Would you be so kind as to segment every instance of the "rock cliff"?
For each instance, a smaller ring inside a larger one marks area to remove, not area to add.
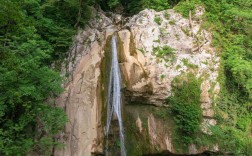
[[[120,48],[119,61],[123,80],[124,106],[124,112],[126,140],[126,145],[129,155],[139,155],[155,152],[155,153],[167,150],[174,153],[187,153],[191,154],[200,153],[210,148],[206,147],[197,147],[192,144],[187,152],[176,149],[173,144],[172,139],[172,135],[173,127],[172,118],[163,120],[162,115],[162,110],[170,105],[165,103],[165,99],[171,95],[172,80],[179,75],[190,72],[203,79],[201,87],[201,105],[204,119],[202,125],[202,131],[210,135],[208,131],[208,126],[216,124],[214,117],[213,104],[213,100],[217,95],[220,88],[217,81],[219,64],[219,58],[215,51],[211,46],[211,33],[201,28],[201,17],[204,13],[204,8],[198,7],[195,14],[191,20],[186,19],[172,10],[166,10],[161,12],[157,12],[153,10],[144,10],[126,21],[121,21],[120,16],[115,15],[110,18],[106,17],[104,12],[96,12],[94,18],[85,29],[79,32],[71,49],[62,73],[66,76],[65,91],[58,99],[58,105],[64,108],[67,113],[69,120],[64,131],[57,139],[66,144],[66,146],[55,151],[55,155],[89,156],[91,153],[96,154],[102,153],[103,149],[104,121],[104,111],[106,111],[106,100],[102,97],[106,87],[105,81],[101,73],[106,73],[107,68],[102,67],[102,61],[108,59],[106,53],[109,49],[106,44],[113,33],[117,32],[119,39],[118,43]],[[169,49],[173,54],[162,55],[158,53],[158,50]],[[118,23],[120,27],[113,24]]]

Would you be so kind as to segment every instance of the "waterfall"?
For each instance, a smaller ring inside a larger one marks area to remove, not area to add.
[[[106,135],[106,155],[108,156],[108,137],[111,125],[111,121],[113,117],[116,117],[118,121],[119,126],[120,144],[121,156],[126,156],[126,152],[124,142],[124,134],[121,110],[121,78],[119,65],[118,61],[117,50],[116,35],[112,36],[111,44],[112,54],[112,60],[111,64],[110,77],[108,91],[108,95],[107,112],[107,116]]]

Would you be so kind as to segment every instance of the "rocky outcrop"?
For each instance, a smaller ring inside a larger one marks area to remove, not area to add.
[[[58,140],[66,145],[61,149],[57,149],[54,154],[57,156],[89,156],[93,153],[103,152],[103,129],[101,120],[102,104],[100,93],[101,87],[100,81],[101,71],[101,63],[104,53],[104,47],[108,36],[115,32],[115,28],[112,24],[112,20],[107,17],[101,12],[95,12],[96,16],[99,17],[91,21],[88,26],[77,34],[74,44],[70,50],[68,58],[66,60],[66,66],[63,67],[62,75],[66,75],[65,92],[58,98],[57,102],[58,106],[64,108],[68,116],[69,120],[64,129]]]
[[[165,98],[170,95],[171,87],[171,82],[174,78],[182,73],[189,72],[193,72],[199,77],[203,77],[209,81],[204,83],[211,83],[202,87],[209,89],[211,84],[216,83],[216,79],[218,75],[219,58],[217,56],[215,52],[211,47],[211,34],[208,32],[200,28],[200,23],[193,21],[193,28],[191,31],[189,25],[189,20],[183,18],[180,14],[176,13],[172,10],[157,12],[153,10],[144,10],[137,15],[133,16],[126,25],[130,30],[125,29],[120,31],[119,35],[124,44],[124,52],[127,60],[123,65],[123,69],[125,76],[128,80],[127,90],[131,91],[133,93],[132,98],[145,97],[145,94],[151,93],[151,97],[147,96],[146,102],[155,105],[162,105]],[[175,54],[172,59],[170,58],[161,58],[154,54],[154,47],[163,47],[168,46],[174,49]],[[159,24],[154,21],[158,18],[160,20]],[[168,14],[169,18],[165,17],[165,14]]]
[[[128,148],[132,155],[138,155],[158,152],[167,150],[174,153],[183,153],[186,151],[179,151],[174,147],[172,139],[173,124],[171,118],[164,120],[162,111],[170,105],[165,103],[165,99],[171,95],[172,84],[172,80],[181,74],[190,72],[203,79],[201,98],[204,120],[202,124],[202,131],[210,135],[208,127],[215,124],[212,98],[216,97],[220,89],[217,79],[219,64],[219,58],[214,50],[211,46],[211,33],[201,28],[200,16],[204,13],[204,7],[197,7],[191,22],[172,10],[157,12],[153,10],[145,10],[130,18],[128,22],[119,31],[117,26],[113,25],[113,21],[121,26],[121,16],[113,16],[114,20],[107,17],[101,12],[95,12],[97,18],[94,18],[85,29],[79,32],[71,49],[62,73],[66,76],[65,91],[58,99],[58,106],[64,108],[67,113],[69,120],[64,131],[57,139],[61,142],[67,145],[61,149],[57,149],[54,154],[59,156],[63,155],[68,156],[88,156],[92,153],[103,153],[103,148],[104,126],[102,120],[102,114],[106,109],[106,101],[102,100],[101,91],[106,89],[105,81],[102,81],[102,70],[106,70],[102,65],[102,60],[107,58],[105,51],[108,40],[113,33],[117,31],[119,40],[118,42],[120,50],[119,59],[123,82],[124,102],[125,105],[124,110],[126,141],[126,148]],[[194,145],[190,145],[188,154],[201,153],[209,147],[197,147]],[[163,48],[169,49],[169,54],[159,54],[158,50],[162,51]]]
[[[126,103],[132,105],[140,104],[149,105],[162,106],[167,107],[164,100],[171,95],[172,80],[179,75],[190,72],[203,79],[202,87],[201,100],[204,119],[202,125],[202,132],[210,134],[208,127],[216,124],[214,118],[214,113],[212,105],[212,98],[219,93],[219,85],[217,81],[219,62],[219,58],[214,50],[211,46],[211,33],[201,28],[200,16],[204,14],[204,8],[198,7],[192,21],[184,18],[173,10],[168,10],[160,12],[156,12],[153,10],[145,10],[132,17],[126,25],[124,29],[118,32],[124,48],[125,61],[121,63],[121,67],[126,86],[125,91]],[[160,151],[167,150],[176,153],[178,151],[172,147],[172,143],[171,132],[165,130],[160,133],[160,129],[163,129],[165,123],[158,125],[161,121],[153,116],[151,111],[147,114],[148,131],[150,142],[156,148]],[[201,153],[209,148],[198,148],[194,145],[190,145],[189,150],[189,154]],[[155,49],[162,51],[164,47],[172,49],[173,54],[161,55]],[[139,124],[142,119],[138,116],[136,120],[139,131],[143,131]],[[163,137],[157,138],[158,135]],[[131,115],[133,114],[129,111]]]

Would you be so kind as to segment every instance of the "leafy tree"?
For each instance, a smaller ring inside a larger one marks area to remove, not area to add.
[[[171,3],[170,5],[169,1],[165,0],[141,0],[137,1],[133,0],[129,0],[127,5],[126,7],[127,13],[128,11],[131,15],[133,12],[133,14],[138,12],[147,8],[149,9],[153,9],[159,11],[164,10],[170,8],[171,8]]]
[[[47,1],[35,0],[22,0],[18,1],[12,0],[5,0],[1,2],[0,11],[0,105],[0,155],[24,155],[32,151],[40,155],[50,155],[49,149],[53,146],[58,144],[53,138],[63,127],[67,120],[67,117],[62,109],[56,107],[51,99],[55,98],[63,89],[61,87],[62,80],[59,73],[50,66],[54,61],[61,61],[64,57],[66,52],[72,41],[72,37],[76,32],[76,28],[80,26],[84,26],[90,17],[89,6],[94,1],[70,0],[62,0],[58,1],[54,0]]]
[[[153,9],[159,11],[164,10],[176,5],[180,0],[100,0],[99,3],[104,10],[113,10],[117,7],[119,6],[123,6],[125,11],[124,14],[132,15],[141,11],[147,8],[149,9]]]
[[[116,8],[120,3],[120,1],[118,0],[109,0],[108,2],[108,6],[112,9]]]

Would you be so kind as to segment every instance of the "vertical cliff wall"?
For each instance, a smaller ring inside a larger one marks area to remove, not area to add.
[[[201,87],[201,105],[203,112],[203,121],[201,127],[203,133],[209,134],[208,127],[215,124],[213,106],[213,100],[218,93],[219,87],[217,80],[219,63],[219,58],[214,50],[211,46],[211,34],[201,28],[201,21],[200,19],[204,12],[204,8],[198,7],[192,21],[184,18],[179,14],[171,10],[167,10],[160,12],[156,12],[153,10],[145,10],[132,17],[120,29],[113,25],[113,21],[100,12],[95,13],[97,18],[90,22],[88,27],[78,33],[73,47],[69,53],[68,62],[64,70],[68,78],[65,87],[65,91],[58,100],[58,105],[64,108],[67,113],[69,120],[64,132],[58,138],[61,142],[67,145],[61,149],[56,150],[55,155],[75,155],[84,156],[103,152],[104,122],[104,115],[102,115],[106,109],[106,99],[102,96],[106,95],[106,82],[104,79],[106,76],[107,66],[105,61],[109,57],[105,51],[110,49],[105,45],[110,35],[117,31],[119,39],[118,44],[120,50],[119,57],[119,62],[123,81],[124,105],[124,120],[126,140],[126,147],[128,155],[138,155],[161,152],[166,150],[175,153],[188,153],[192,154],[199,153],[212,148],[208,147],[199,147],[193,144],[188,147],[188,150],[184,150],[180,147],[174,145],[173,138],[174,124],[171,116],[164,115],[169,105],[164,100],[171,95],[172,83],[173,79],[181,75],[188,73],[192,73],[203,80]],[[160,55],[157,50],[163,50],[164,48],[172,50],[172,54]],[[121,23],[120,18],[114,18],[115,23]]]
[[[99,153],[103,152],[103,131],[101,115],[106,109],[102,107],[101,91],[103,87],[101,83],[101,64],[104,52],[107,37],[112,34],[115,30],[112,24],[112,20],[108,18],[101,12],[96,12],[93,19],[84,30],[80,30],[76,37],[73,45],[69,52],[69,55],[63,68],[63,73],[66,77],[66,83],[64,84],[65,92],[57,99],[58,106],[63,107],[68,116],[69,120],[65,127],[64,131],[58,138],[65,146],[58,148],[54,154],[60,156],[89,156],[93,153]]]
[[[137,133],[139,135],[131,136],[130,140],[135,140],[135,146],[140,146],[142,153],[146,152],[146,148],[151,152],[166,150],[176,153],[189,153],[193,154],[201,152],[208,149],[208,147],[197,147],[192,144],[187,151],[173,146],[172,138],[174,127],[171,116],[164,117],[165,112],[169,106],[164,100],[171,95],[172,82],[174,78],[187,73],[192,73],[203,80],[201,87],[201,105],[203,112],[203,122],[201,126],[204,133],[208,134],[208,127],[215,124],[212,99],[218,94],[219,89],[219,85],[217,81],[219,62],[219,58],[214,50],[211,46],[211,34],[201,28],[201,22],[200,18],[204,12],[204,8],[198,7],[192,21],[184,18],[172,10],[168,10],[160,12],[156,12],[152,10],[144,10],[137,15],[133,16],[125,26],[126,29],[119,31],[119,35],[123,43],[125,60],[121,65],[122,72],[125,79],[126,113],[131,117],[130,121],[125,120],[130,123],[134,122],[138,132],[133,127],[133,131],[128,130],[129,133]],[[173,54],[162,55],[158,53],[164,49],[172,50]],[[138,140],[139,137],[148,141],[146,145],[141,144],[142,140]]]

